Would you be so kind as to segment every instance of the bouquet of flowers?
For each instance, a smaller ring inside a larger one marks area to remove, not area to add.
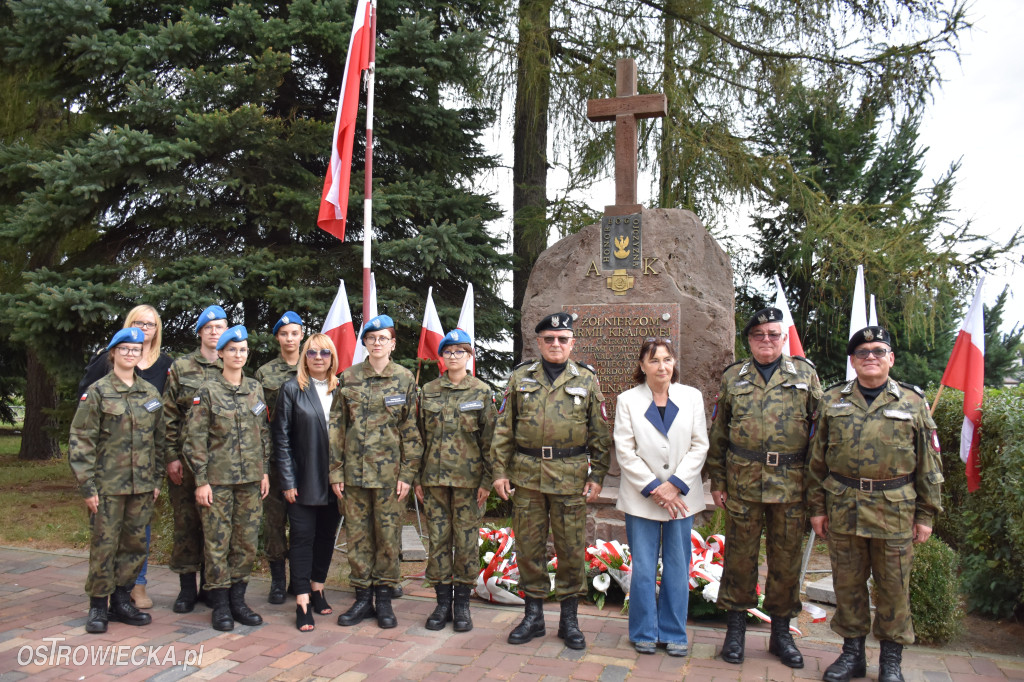
[[[476,590],[478,596],[490,602],[508,604],[524,604],[523,593],[518,589],[519,574],[514,550],[514,535],[511,529],[507,527],[501,528],[481,527],[479,539],[481,570],[478,576]]]
[[[602,609],[613,579],[621,588],[626,597],[627,603],[632,573],[631,558],[628,546],[613,540],[608,542],[598,539],[594,545],[587,548],[588,566],[588,576],[595,595],[595,603]]]

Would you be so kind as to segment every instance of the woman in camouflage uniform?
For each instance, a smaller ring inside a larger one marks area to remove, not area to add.
[[[157,454],[157,444],[162,437],[163,427],[160,396],[152,385],[136,377],[135,370],[142,353],[144,336],[142,330],[132,327],[116,332],[107,348],[113,362],[113,370],[90,386],[82,396],[71,427],[69,450],[69,462],[91,516],[92,529],[89,573],[85,588],[90,597],[90,609],[85,631],[92,633],[106,632],[109,619],[132,625],[145,625],[151,622],[150,616],[137,610],[131,602],[130,594],[146,556],[145,529],[151,518],[154,502],[161,487],[162,471]]]
[[[468,603],[479,572],[478,543],[481,514],[490,490],[491,474],[487,461],[496,417],[490,387],[467,372],[468,361],[473,357],[472,340],[464,330],[456,329],[444,336],[437,349],[447,367],[446,373],[423,387],[418,422],[425,449],[416,495],[423,504],[427,521],[430,551],[425,577],[435,588],[437,605],[424,626],[431,630],[441,630],[453,617],[453,597],[454,601],[454,629],[461,632],[473,629]]]

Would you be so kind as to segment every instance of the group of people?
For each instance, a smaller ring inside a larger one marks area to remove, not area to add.
[[[489,490],[510,501],[525,614],[507,637],[515,645],[546,635],[543,604],[552,587],[547,572],[549,533],[558,557],[553,590],[560,607],[557,635],[572,649],[586,648],[576,608],[586,593],[586,505],[599,497],[609,467],[612,438],[622,475],[618,498],[632,555],[629,636],[638,653],[685,656],[690,538],[694,515],[704,510],[702,472],[707,471],[714,501],[727,515],[725,564],[718,601],[730,614],[721,656],[732,664],[744,661],[745,610],[755,607],[760,537],[766,534],[768,572],[763,608],[771,617],[770,653],[792,668],[804,666],[789,625],[801,609],[798,578],[807,521],[829,542],[838,602],[832,628],[844,637],[843,652],[823,677],[834,682],[863,676],[869,617],[866,578],[873,573],[876,593],[875,634],[882,643],[880,681],[900,680],[901,646],[913,641],[908,592],[912,543],[926,540],[939,506],[941,475],[934,426],[920,390],[889,378],[894,356],[888,331],[873,325],[853,335],[847,350],[858,378],[823,391],[812,363],[782,353],[786,338],[778,309],[759,310],[744,329],[752,357],[726,368],[708,430],[702,394],[679,381],[678,353],[669,338],[646,338],[639,347],[633,387],[618,396],[613,434],[594,368],[573,360],[573,317],[563,312],[544,316],[535,328],[539,359],[515,367],[496,411],[490,388],[467,371],[474,341],[459,328],[443,336],[438,349],[447,369],[420,389],[411,373],[392,360],[397,328],[386,314],[367,321],[359,334],[367,359],[338,374],[338,354],[328,335],[303,336],[302,318],[289,310],[273,327],[281,355],[246,378],[247,330],[229,326],[223,309],[211,305],[197,319],[198,350],[171,363],[165,379],[145,373],[162,362],[159,315],[142,305],[131,312],[102,357],[110,369],[85,389],[72,426],[70,459],[93,520],[87,631],[104,632],[109,619],[140,626],[149,622],[137,580],[146,560],[148,522],[166,470],[176,522],[171,568],[182,580],[174,611],[188,612],[204,597],[216,629],[263,622],[244,602],[263,513],[272,580],[269,601],[282,604],[286,590],[284,556],[287,549],[299,631],[315,629],[313,616],[333,613],[324,592],[339,523],[345,521],[354,604],[337,618],[345,627],[373,617],[382,629],[398,625],[391,601],[399,585],[401,515],[410,492],[423,504],[430,537],[426,578],[435,588],[436,606],[424,625],[429,629],[472,630],[469,600],[478,575],[478,533]]]

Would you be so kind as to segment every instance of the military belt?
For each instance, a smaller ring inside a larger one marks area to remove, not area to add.
[[[796,453],[762,452],[754,451],[739,447],[731,443],[729,443],[729,451],[749,460],[758,462],[771,466],[777,466],[803,462],[806,454],[806,449]]]
[[[576,446],[565,448],[546,447],[536,448],[528,448],[517,446],[517,451],[521,454],[540,458],[545,460],[560,459],[580,455],[587,454],[589,449],[585,446]]]
[[[899,488],[914,481],[915,477],[913,473],[894,478],[886,479],[878,479],[856,478],[850,477],[832,472],[830,472],[830,476],[837,481],[846,485],[857,489],[864,492],[882,491]]]

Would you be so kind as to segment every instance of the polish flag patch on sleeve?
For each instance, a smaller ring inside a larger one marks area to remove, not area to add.
[[[193,398],[192,405],[196,405],[200,404],[201,400],[199,396],[198,395]]]
[[[87,397],[88,397],[88,393],[86,392],[81,395],[80,401],[86,401]]]

